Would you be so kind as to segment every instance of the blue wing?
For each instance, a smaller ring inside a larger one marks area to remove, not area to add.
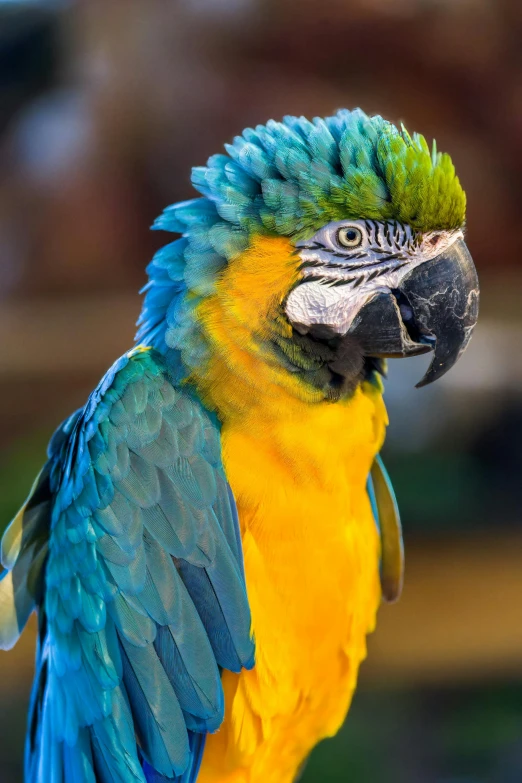
[[[5,534],[2,555],[8,570],[0,584],[0,646],[11,647],[35,604],[39,610],[39,647],[26,752],[26,779],[48,783],[126,783],[171,779],[190,783],[196,779],[207,732],[215,731],[222,721],[224,708],[219,669],[239,670],[253,665],[254,652],[235,505],[223,471],[218,427],[195,397],[174,387],[160,355],[149,349],[136,349],[117,361],[82,410],[63,425],[50,443],[49,461],[26,504]]]
[[[398,599],[402,591],[404,572],[404,555],[401,524],[397,502],[391,481],[380,456],[377,455],[372,466],[368,480],[367,489],[374,517],[380,533],[381,543],[381,562],[380,575],[383,598],[388,602],[392,602]]]

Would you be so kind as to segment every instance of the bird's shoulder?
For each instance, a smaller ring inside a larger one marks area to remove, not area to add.
[[[38,665],[32,712],[36,732],[47,739],[27,751],[30,775],[51,781],[62,763],[77,781],[120,779],[144,780],[142,769],[148,766],[169,778],[186,773],[188,781],[195,780],[206,733],[217,730],[223,718],[223,694],[219,672],[253,665],[253,649],[236,508],[222,465],[219,426],[192,391],[175,385],[163,356],[149,348],[136,348],[121,357],[105,375],[84,406],[59,427],[50,443],[48,464],[6,538],[6,561],[21,589],[8,591],[12,620],[4,635],[9,645],[15,642],[34,604],[40,610],[41,632]],[[34,564],[27,543],[42,538],[45,542],[41,569],[43,582],[37,593],[32,589]],[[45,489],[45,505],[35,505]]]

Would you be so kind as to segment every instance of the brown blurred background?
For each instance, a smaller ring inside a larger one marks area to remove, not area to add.
[[[310,761],[302,783],[514,783],[522,780],[522,273],[519,234],[522,224],[522,3],[518,0],[103,0],[60,2],[0,1],[0,529],[20,505],[44,457],[45,444],[56,424],[82,403],[108,365],[131,345],[146,262],[166,238],[147,229],[164,205],[192,196],[188,173],[245,126],[291,113],[313,116],[356,105],[420,131],[452,155],[468,195],[468,242],[480,273],[483,293],[481,321],[467,354],[449,376],[426,390],[415,391],[425,358],[392,364],[386,394],[391,421],[385,456],[403,513],[407,556],[406,592],[398,606],[383,607],[353,709],[339,738],[322,744]],[[0,783],[20,782],[25,713],[32,670],[34,630],[31,626],[14,652],[0,654]]]

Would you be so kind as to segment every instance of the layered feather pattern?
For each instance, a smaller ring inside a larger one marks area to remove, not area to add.
[[[155,223],[154,228],[182,234],[182,238],[159,250],[148,267],[149,278],[137,338],[168,355],[180,378],[188,376],[208,358],[208,350],[198,324],[197,310],[202,298],[213,292],[220,272],[230,260],[246,249],[255,235],[288,236],[292,241],[312,236],[322,225],[338,219],[397,220],[421,232],[461,227],[464,220],[466,198],[449,156],[429,147],[423,136],[398,127],[378,116],[369,117],[359,109],[352,111],[342,110],[327,118],[286,117],[281,121],[246,129],[225,148],[227,154],[212,155],[206,165],[192,169],[192,183],[203,197],[169,206]]]
[[[117,361],[82,410],[71,419],[51,442],[49,462],[33,496],[42,496],[41,483],[46,480],[46,524],[39,527],[46,544],[45,597],[36,595],[32,605],[40,601],[40,643],[27,749],[27,779],[58,783],[123,783],[168,779],[191,783],[197,775],[206,733],[220,727],[224,709],[220,669],[239,670],[253,665],[253,647],[235,510],[222,467],[219,430],[196,399],[174,387],[163,359],[152,350],[138,348]],[[5,562],[16,570],[25,550],[13,543],[19,535],[16,524],[4,537]],[[28,517],[37,500],[28,501],[24,514]],[[24,603],[20,627],[28,613]],[[6,638],[12,643],[12,627]]]

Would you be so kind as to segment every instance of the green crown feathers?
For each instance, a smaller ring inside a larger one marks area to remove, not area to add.
[[[465,212],[465,195],[448,155],[429,148],[423,136],[399,129],[379,116],[369,117],[359,109],[352,111],[341,110],[333,117],[309,119],[286,116],[281,123],[270,120],[266,125],[246,130],[226,147],[228,155],[213,155],[206,166],[193,168],[192,178],[194,187],[213,203],[220,218],[246,234],[256,232],[303,236],[315,232],[319,227],[332,220],[365,218],[379,220],[398,220],[419,231],[453,229],[463,224]]]

